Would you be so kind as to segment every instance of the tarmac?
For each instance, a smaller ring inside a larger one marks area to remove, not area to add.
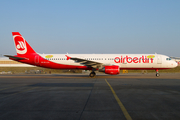
[[[156,77],[155,74],[139,74],[121,74],[116,76],[106,75],[100,74],[93,78],[89,78],[87,74],[59,74],[45,75],[41,74],[37,75],[16,74],[8,75],[0,75],[0,120],[70,120],[132,120],[180,120],[180,73],[162,73],[160,77]]]

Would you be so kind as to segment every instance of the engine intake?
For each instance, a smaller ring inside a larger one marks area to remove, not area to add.
[[[105,66],[100,70],[98,71],[103,72],[104,72],[104,73],[112,75],[116,75],[120,73],[120,70],[119,66],[113,65],[115,66]]]

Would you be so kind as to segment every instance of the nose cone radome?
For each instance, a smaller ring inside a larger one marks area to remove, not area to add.
[[[178,65],[177,61],[176,63],[175,61],[173,64],[173,67],[177,67]]]
[[[171,61],[170,64],[170,68],[174,68],[178,66],[178,63],[175,61]]]

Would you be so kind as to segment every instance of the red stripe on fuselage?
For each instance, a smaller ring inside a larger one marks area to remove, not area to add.
[[[119,68],[122,70],[156,70],[156,69],[160,70],[167,69],[172,69],[170,68]]]
[[[42,67],[54,69],[79,69],[88,70],[92,70],[92,68],[85,66],[68,65],[61,64],[50,61],[46,59],[45,59],[39,55],[37,54],[32,54],[28,55],[23,55],[24,58],[29,58],[26,60],[15,60],[19,62],[28,64],[33,65],[40,67]],[[17,56],[15,57],[23,57],[19,55]],[[14,60],[13,58],[12,60]]]

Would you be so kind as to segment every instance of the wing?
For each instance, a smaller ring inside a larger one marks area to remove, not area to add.
[[[70,57],[66,55],[68,61],[69,59],[73,60],[78,63],[85,65],[89,67],[98,68],[102,66],[103,64],[103,63],[92,61],[84,59],[78,58]]]

